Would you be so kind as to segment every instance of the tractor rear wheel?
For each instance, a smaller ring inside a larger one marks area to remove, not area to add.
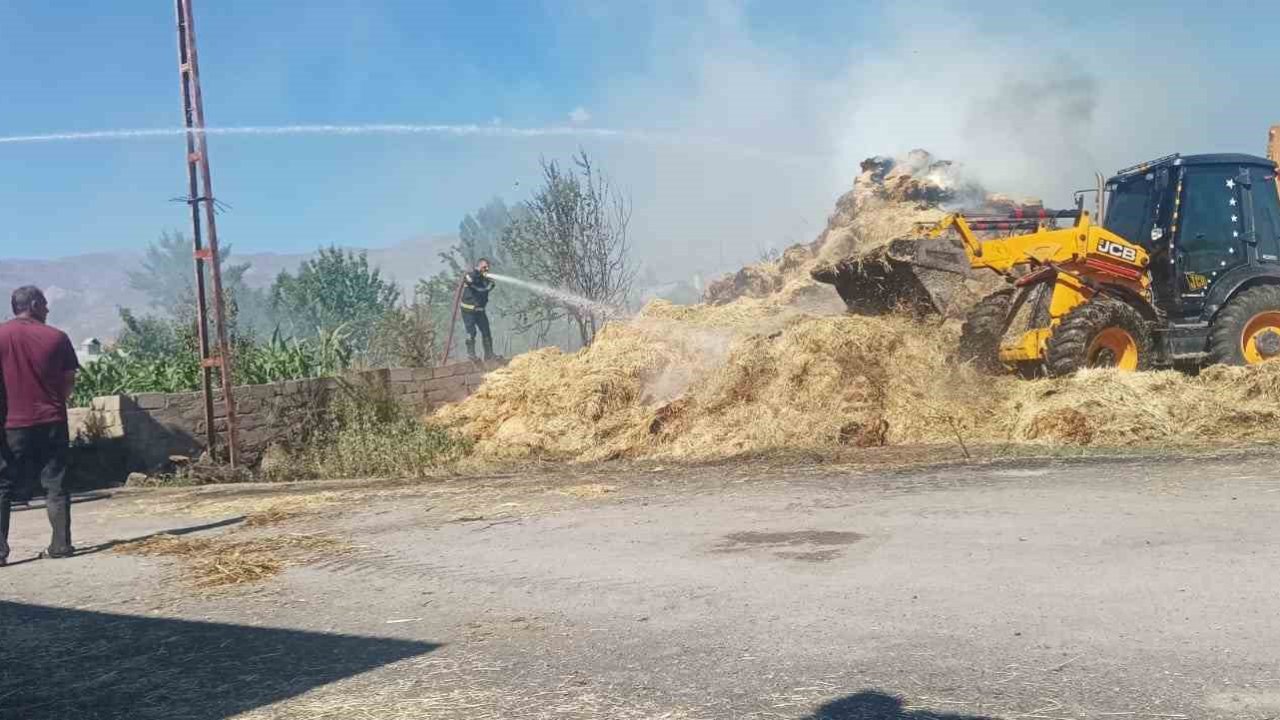
[[[1071,310],[1054,329],[1047,343],[1045,369],[1050,376],[1067,376],[1083,368],[1112,367],[1126,371],[1147,370],[1152,366],[1153,350],[1151,335],[1147,324],[1137,310],[1124,302],[1099,296]]]
[[[1214,321],[1210,333],[1210,354],[1213,362],[1231,365],[1245,365],[1256,364],[1280,355],[1280,286],[1262,285],[1244,290],[1230,300]]]
[[[1007,368],[999,361],[999,348],[1013,300],[1014,289],[1002,289],[984,298],[971,309],[962,327],[957,356],[961,362],[972,362],[975,368],[984,373],[995,374],[1006,372]]]

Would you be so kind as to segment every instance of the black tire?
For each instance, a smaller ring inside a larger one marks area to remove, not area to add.
[[[1251,364],[1250,358],[1246,357],[1244,332],[1252,320],[1264,313],[1280,313],[1280,286],[1262,285],[1246,289],[1231,299],[1215,318],[1210,330],[1210,358],[1212,362],[1238,366]]]
[[[1105,331],[1118,328],[1128,334],[1136,349],[1136,370],[1149,370],[1153,365],[1154,353],[1150,329],[1140,313],[1130,305],[1114,299],[1098,296],[1070,311],[1054,329],[1046,348],[1045,370],[1052,377],[1066,376],[1088,367],[1108,367],[1106,351],[1098,351],[1094,344]]]
[[[970,311],[962,327],[958,348],[957,357],[961,362],[970,362],[982,373],[997,374],[1007,372],[1008,368],[998,359],[999,348],[1014,296],[1014,288],[998,290],[980,301]]]

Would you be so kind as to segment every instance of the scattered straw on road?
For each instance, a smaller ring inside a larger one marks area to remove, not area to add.
[[[191,538],[162,534],[150,538],[120,545],[114,551],[122,554],[149,557],[167,557],[179,559],[183,565],[183,576],[190,585],[198,589],[216,589],[258,582],[277,576],[286,566],[304,563],[310,560],[350,552],[350,546],[334,538],[318,535],[289,534],[247,539],[235,539],[231,537]]]

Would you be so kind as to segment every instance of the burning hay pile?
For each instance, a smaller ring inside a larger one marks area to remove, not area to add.
[[[865,160],[851,190],[840,196],[823,232],[811,243],[792,246],[777,260],[752,264],[709,285],[703,299],[710,304],[725,304],[742,297],[771,298],[813,311],[829,312],[843,308],[828,283],[837,285],[838,267],[851,265],[860,269],[855,275],[879,276],[890,286],[915,282],[892,272],[884,257],[889,242],[912,234],[916,226],[934,224],[945,215],[944,208],[964,207],[986,213],[1044,210],[1038,199],[1016,200],[1008,196],[988,193],[975,183],[965,180],[956,166],[919,149],[901,159],[875,157]],[[1001,285],[995,274],[980,274],[970,279],[947,278],[950,317],[960,318],[977,301]],[[843,299],[863,315],[897,310],[899,292],[889,291],[881,298]]]
[[[821,263],[831,263],[852,255],[868,253],[911,231],[917,223],[935,222],[943,217],[942,205],[949,203],[1001,204],[1011,202],[1005,197],[988,195],[977,186],[962,179],[952,163],[936,159],[926,151],[917,150],[900,160],[878,156],[865,160],[851,190],[839,198],[823,232],[812,243],[792,245],[778,260],[753,264],[710,284],[703,299],[710,304],[726,304],[742,297],[763,298],[776,296],[785,303],[820,298],[831,301],[834,296],[829,287],[818,284],[811,277],[811,271]]]
[[[1133,374],[1097,370],[1062,379],[1032,381],[985,377],[947,357],[957,339],[955,325],[922,325],[899,317],[811,316],[761,301],[743,300],[725,307],[679,307],[654,302],[633,322],[610,325],[590,348],[568,355],[551,348],[524,355],[494,373],[471,399],[442,409],[433,419],[475,439],[477,456],[487,459],[537,458],[582,461],[634,458],[704,460],[775,451],[824,451],[847,447],[954,444],[1134,447],[1280,441],[1280,362],[1245,368],[1213,367],[1194,377],[1173,371]]]
[[[817,449],[843,445],[949,442],[958,428],[987,437],[1003,436],[1007,428],[971,368],[950,368],[939,349],[955,343],[954,328],[909,325],[885,318],[819,317],[797,312],[781,304],[747,299],[725,306],[681,307],[655,301],[631,322],[610,325],[591,347],[568,356],[552,348],[524,355],[496,373],[468,400],[442,410],[434,418],[475,439],[480,457],[548,457],[589,461],[626,457],[708,458],[779,449]]]
[[[1244,369],[1214,367],[1195,377],[1173,372],[1133,374],[1095,371],[1064,379],[1032,381],[986,377],[951,357],[960,333],[956,320],[921,322],[904,315],[846,316],[831,287],[813,282],[809,272],[823,260],[878,248],[918,223],[940,217],[939,203],[957,201],[999,206],[1010,202],[958,181],[950,165],[917,152],[902,162],[868,159],[854,188],[840,199],[824,233],[812,244],[790,248],[779,261],[750,266],[710,287],[704,306],[677,306],[655,301],[630,321],[609,324],[590,347],[571,355],[549,348],[521,356],[497,372],[468,400],[441,409],[431,420],[473,439],[477,456],[487,459],[541,458],[582,461],[622,458],[710,459],[774,451],[828,451],[845,446],[932,445],[1168,446],[1280,440],[1280,362]]]

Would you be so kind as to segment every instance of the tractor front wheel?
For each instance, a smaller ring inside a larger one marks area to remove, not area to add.
[[[1153,356],[1152,338],[1147,324],[1137,310],[1123,302],[1099,296],[1069,312],[1054,329],[1047,344],[1045,369],[1050,376],[1067,376],[1083,368],[1112,367],[1126,371],[1146,370],[1151,368]]]
[[[1013,300],[1014,289],[1004,289],[987,296],[971,309],[962,327],[958,350],[958,359],[963,362],[972,362],[975,368],[984,373],[993,374],[1007,372],[1007,368],[999,360],[999,348]]]
[[[1256,364],[1280,355],[1280,286],[1263,285],[1246,289],[1230,300],[1214,321],[1210,333],[1211,361],[1231,365],[1245,365]]]

